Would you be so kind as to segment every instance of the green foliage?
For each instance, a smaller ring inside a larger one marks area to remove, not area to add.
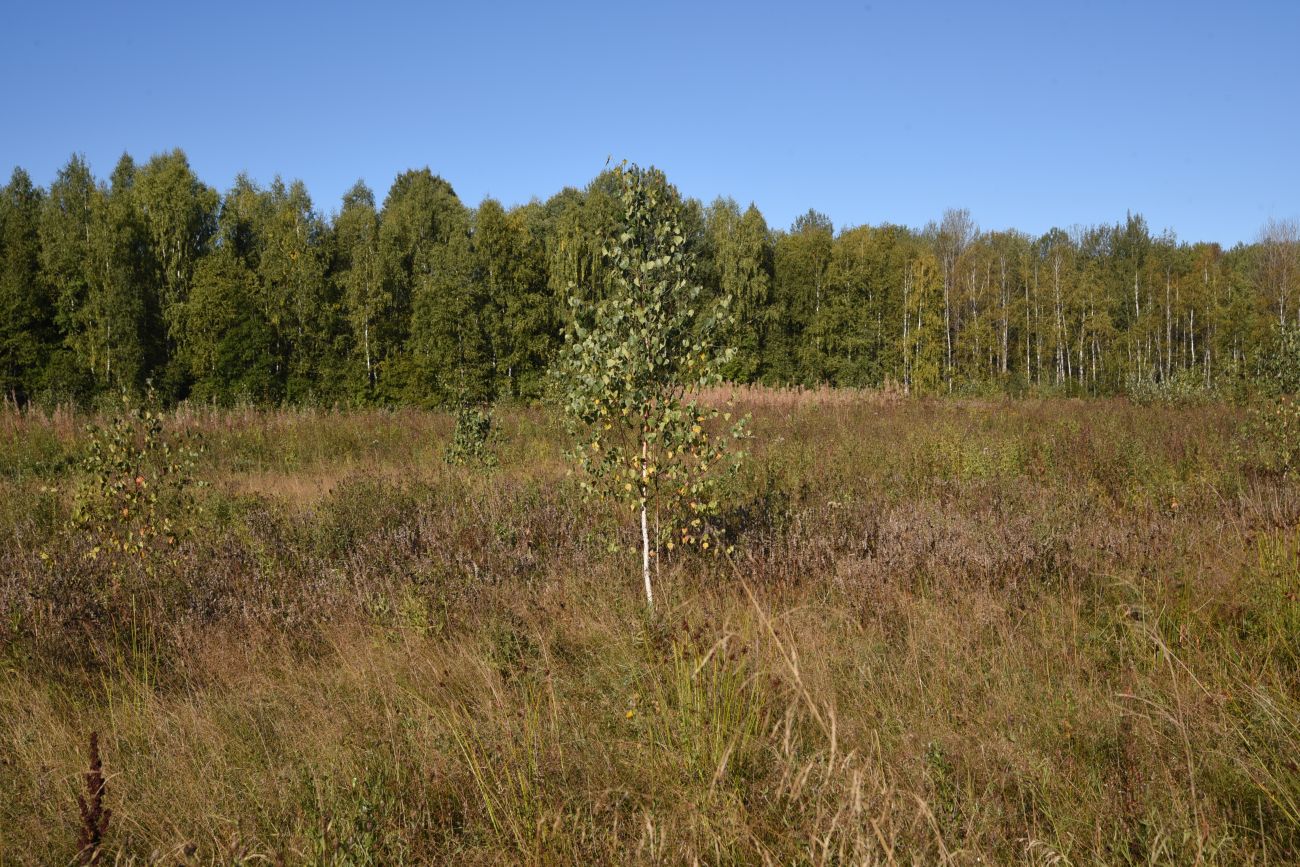
[[[77,349],[78,337],[84,326],[80,310],[86,305],[88,292],[87,267],[92,203],[95,191],[94,180],[84,159],[75,156],[59,172],[42,204],[39,227],[41,277],[50,288],[54,306],[53,315],[63,344],[75,354],[75,363],[88,369],[88,362]]]
[[[568,187],[546,202],[538,219],[546,235],[547,268],[550,288],[556,297],[567,301],[573,285],[584,287],[596,297],[610,289],[613,271],[603,252],[605,240],[616,228],[621,218],[619,183],[613,172],[605,171],[593,180],[584,192]]]
[[[275,402],[283,397],[282,369],[276,362],[274,330],[260,302],[256,273],[246,265],[230,246],[224,246],[218,252],[205,258],[196,270],[190,299],[177,321],[188,375],[193,382],[192,397],[200,401],[229,405],[242,401]]]
[[[723,297],[731,297],[734,323],[728,336],[736,351],[730,360],[722,365],[722,376],[729,381],[754,381],[760,376],[763,362],[763,350],[770,329],[769,310],[773,250],[770,232],[760,212],[752,205],[742,214],[734,200],[719,199],[708,210],[705,216],[717,292]]]
[[[1273,330],[1268,349],[1261,355],[1254,381],[1262,397],[1248,409],[1240,447],[1246,464],[1259,471],[1293,477],[1300,473],[1300,388],[1300,328],[1278,327]]]
[[[345,391],[365,401],[372,397],[377,380],[380,359],[379,326],[392,299],[385,289],[379,251],[379,220],[373,193],[363,183],[359,182],[344,195],[342,208],[334,224],[337,263],[335,278],[341,285],[342,306],[348,329],[348,349],[358,370],[349,377],[349,384]]]
[[[381,279],[372,337],[377,357],[375,397],[382,402],[433,402],[441,385],[442,359],[454,358],[457,350],[447,345],[454,340],[454,320],[444,317],[437,305],[459,286],[465,273],[463,258],[439,250],[468,229],[464,207],[449,184],[426,168],[402,173],[394,181],[380,210],[378,251]],[[436,266],[455,266],[453,274],[435,273]]]
[[[616,169],[623,211],[620,225],[602,251],[612,271],[611,290],[599,298],[590,286],[570,296],[573,314],[559,368],[566,397],[564,406],[578,444],[574,453],[584,472],[584,486],[590,493],[620,501],[642,513],[644,538],[647,512],[652,512],[669,550],[679,545],[717,552],[718,480],[741,456],[728,446],[743,435],[743,419],[724,431],[713,423],[720,411],[697,401],[698,392],[720,383],[720,368],[734,353],[715,342],[728,320],[729,296],[705,306],[694,273],[694,261],[685,244],[680,198],[660,171],[633,166]]]
[[[8,184],[0,192],[0,394],[13,398],[26,396],[37,389],[55,338],[52,303],[39,276],[41,250],[39,223],[43,199],[41,191],[33,186],[28,175],[20,169],[15,169]]]
[[[76,313],[77,332],[72,336],[79,355],[87,361],[97,384],[102,391],[126,389],[138,393],[164,361],[159,299],[151,277],[155,264],[145,231],[135,183],[137,171],[131,157],[124,156],[113,173],[111,187],[101,187],[93,194],[86,264],[87,292],[84,305]]]
[[[135,180],[136,197],[151,250],[155,286],[160,301],[163,335],[169,359],[159,383],[166,399],[179,399],[190,386],[184,368],[179,321],[185,310],[194,273],[201,259],[209,253],[216,228],[220,199],[216,190],[201,182],[194,173],[183,150],[153,156],[139,171]]]
[[[457,407],[452,441],[447,446],[444,457],[447,463],[461,466],[472,465],[484,467],[496,466],[498,462],[496,455],[491,451],[490,445],[493,438],[493,425],[491,409],[465,403]]]
[[[88,544],[87,557],[119,564],[138,560],[150,571],[157,561],[168,558],[198,507],[192,493],[203,484],[193,474],[202,446],[195,435],[168,432],[151,389],[142,403],[123,393],[120,411],[104,426],[92,425],[87,429],[88,445],[81,463],[82,479],[75,498],[72,523]]]
[[[473,235],[476,277],[483,283],[484,327],[491,348],[493,389],[507,397],[535,398],[541,396],[544,386],[543,374],[555,354],[559,319],[554,296],[547,284],[544,253],[540,240],[532,235],[524,211],[506,212],[497,201],[489,199],[482,202],[476,215]]]
[[[813,210],[797,218],[790,232],[780,235],[776,240],[774,254],[773,322],[764,368],[770,382],[785,384],[812,384],[825,379],[827,361],[824,335],[817,334],[814,326],[820,317],[827,290],[826,280],[833,249],[833,227],[829,217]]]
[[[411,364],[407,398],[410,402],[447,404],[455,400],[483,401],[494,398],[493,357],[489,324],[493,312],[479,282],[475,281],[475,265],[467,215],[462,209],[448,224],[446,241],[429,247],[415,286],[408,348]]]
[[[304,185],[299,181],[286,185],[277,177],[263,197],[264,222],[260,227],[260,250],[255,269],[258,279],[258,295],[266,322],[270,328],[272,359],[283,381],[285,398],[292,402],[311,402],[318,394],[329,359],[334,308],[325,279],[325,252],[320,240],[325,231],[324,223],[315,212]]]
[[[1300,395],[1300,327],[1283,327],[1274,328],[1264,352],[1260,353],[1256,381],[1262,392],[1271,395]]]
[[[1179,405],[1206,403],[1216,398],[1214,391],[1207,386],[1202,371],[1194,368],[1190,368],[1175,372],[1170,378],[1155,381],[1142,377],[1130,376],[1127,385],[1128,396],[1137,403],[1144,405],[1159,403]]]
[[[894,227],[859,227],[842,233],[835,243],[826,276],[825,298],[810,330],[822,344],[824,355],[824,378],[840,386],[869,386],[882,384],[889,372],[898,368],[900,344],[892,338],[896,325],[904,314],[902,300],[887,288],[902,285],[908,278],[909,266],[921,252],[905,233]]]
[[[275,179],[266,189],[241,176],[222,197],[198,178],[178,149],[137,164],[124,155],[106,183],[97,181],[83,157],[73,156],[44,191],[17,169],[0,200],[0,390],[15,401],[93,400],[154,381],[168,404],[192,398],[224,402],[453,406],[458,400],[540,399],[569,318],[569,286],[582,286],[586,303],[619,292],[619,266],[607,251],[625,216],[620,171],[604,171],[588,184],[510,210],[490,198],[471,209],[428,167],[399,174],[382,203],[360,182],[346,193],[336,216],[327,220],[299,181]],[[693,199],[678,202],[676,235],[695,265],[701,311],[729,298],[725,325],[712,339],[736,350],[718,368],[727,382],[888,388],[900,382],[910,394],[1130,394],[1142,400],[1195,400],[1197,388],[1292,393],[1300,388],[1300,340],[1281,326],[1294,322],[1293,276],[1300,249],[1289,224],[1276,224],[1255,243],[1226,250],[1214,243],[1181,243],[1170,233],[1154,236],[1141,216],[1032,237],[1016,231],[982,232],[962,209],[921,230],[887,225],[835,229],[828,217],[810,209],[786,231],[772,231],[757,208],[721,198],[706,208]]]
[[[900,343],[902,381],[907,392],[919,394],[931,394],[938,390],[941,379],[943,358],[943,328],[941,290],[938,264],[933,257],[926,255],[914,260],[903,276],[903,325]]]
[[[1290,478],[1300,474],[1300,401],[1292,397],[1283,397],[1259,403],[1249,409],[1239,445],[1244,463],[1249,467],[1267,473],[1279,474]]]

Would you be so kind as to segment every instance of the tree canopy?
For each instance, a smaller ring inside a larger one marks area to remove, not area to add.
[[[197,177],[183,151],[173,150],[139,164],[125,155],[102,182],[81,156],[73,156],[44,189],[18,168],[0,190],[0,389],[10,400],[85,401],[152,382],[166,401],[431,405],[539,397],[570,317],[568,286],[581,286],[593,305],[617,287],[617,271],[601,251],[620,215],[620,175],[604,171],[585,186],[512,208],[489,198],[475,207],[462,202],[450,184],[426,167],[399,174],[381,201],[360,181],[327,216],[300,182],[277,179],[265,188],[242,176],[223,195]],[[787,229],[771,228],[756,206],[722,198],[707,206],[684,198],[677,220],[705,299],[732,298],[724,378],[743,383],[896,387],[920,393],[1023,392],[1114,394],[1173,382],[1217,389],[1265,376],[1269,353],[1300,320],[1300,235],[1294,221],[1269,221],[1255,242],[1230,248],[1153,233],[1140,215],[1130,214],[1113,224],[1050,230],[1042,235],[982,230],[968,211],[951,209],[930,226],[837,226],[812,208]]]

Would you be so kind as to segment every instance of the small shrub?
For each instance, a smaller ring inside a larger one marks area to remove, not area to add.
[[[452,440],[445,451],[445,460],[450,464],[462,466],[469,465],[491,467],[498,465],[498,459],[491,449],[491,444],[493,437],[493,423],[491,410],[463,403],[456,411],[456,422]]]
[[[1158,381],[1143,377],[1130,376],[1127,381],[1125,390],[1131,400],[1140,405],[1195,405],[1207,403],[1216,397],[1215,390],[1206,384],[1204,373],[1198,368],[1193,367],[1176,371],[1172,376]]]
[[[1258,354],[1258,362],[1255,374],[1256,385],[1266,395],[1294,395],[1300,393],[1300,328],[1282,326],[1274,329],[1264,350]]]
[[[1287,396],[1255,406],[1248,411],[1239,446],[1242,462],[1249,469],[1291,478],[1300,472],[1300,402]]]
[[[141,405],[124,396],[121,411],[105,426],[92,425],[88,428],[89,442],[81,467],[83,478],[74,500],[73,529],[87,537],[89,559],[135,560],[144,562],[174,547],[185,523],[182,519],[197,510],[192,491],[201,485],[193,475],[201,448],[196,435],[168,433],[152,391]]]

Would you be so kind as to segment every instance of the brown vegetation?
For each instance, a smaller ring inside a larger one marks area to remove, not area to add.
[[[82,419],[0,415],[0,863],[73,861],[86,732],[94,729],[111,777],[112,823],[98,845],[103,863],[260,863],[1281,864],[1300,854],[1300,486],[1279,475],[1254,471],[1242,458],[1241,413],[1232,407],[1137,407],[1122,401],[935,402],[741,395],[755,414],[751,462],[731,493],[735,557],[664,556],[658,617],[650,618],[638,593],[631,518],[582,501],[567,471],[557,424],[541,410],[500,412],[499,469],[460,469],[442,461],[450,419],[417,411],[176,413],[168,425],[202,433],[199,505],[173,549],[130,557],[88,556],[95,543],[72,523]]]

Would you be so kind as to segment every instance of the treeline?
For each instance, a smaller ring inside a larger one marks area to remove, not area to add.
[[[611,175],[507,211],[495,199],[467,208],[448,183],[425,168],[400,174],[381,203],[361,182],[346,193],[336,215],[322,216],[300,181],[261,188],[242,176],[223,194],[200,181],[179,149],[139,165],[124,155],[106,182],[96,179],[83,158],[74,156],[45,190],[17,168],[0,196],[0,390],[12,400],[91,402],[102,394],[153,386],[168,400],[283,403],[422,404],[540,396],[569,312],[570,287],[598,295],[609,271],[601,247],[620,217]],[[706,293],[731,295],[736,322],[729,338],[738,351],[725,374],[736,382],[898,387],[917,393],[1047,390],[1087,395],[1155,387],[1219,388],[1254,376],[1282,331],[1300,318],[1300,243],[1294,223],[1269,223],[1256,243],[1231,249],[1152,234],[1141,217],[1034,237],[1015,231],[981,232],[964,210],[919,230],[890,225],[835,229],[827,217],[811,210],[786,231],[769,227],[757,208],[721,198],[709,205],[685,202],[686,228]]]

